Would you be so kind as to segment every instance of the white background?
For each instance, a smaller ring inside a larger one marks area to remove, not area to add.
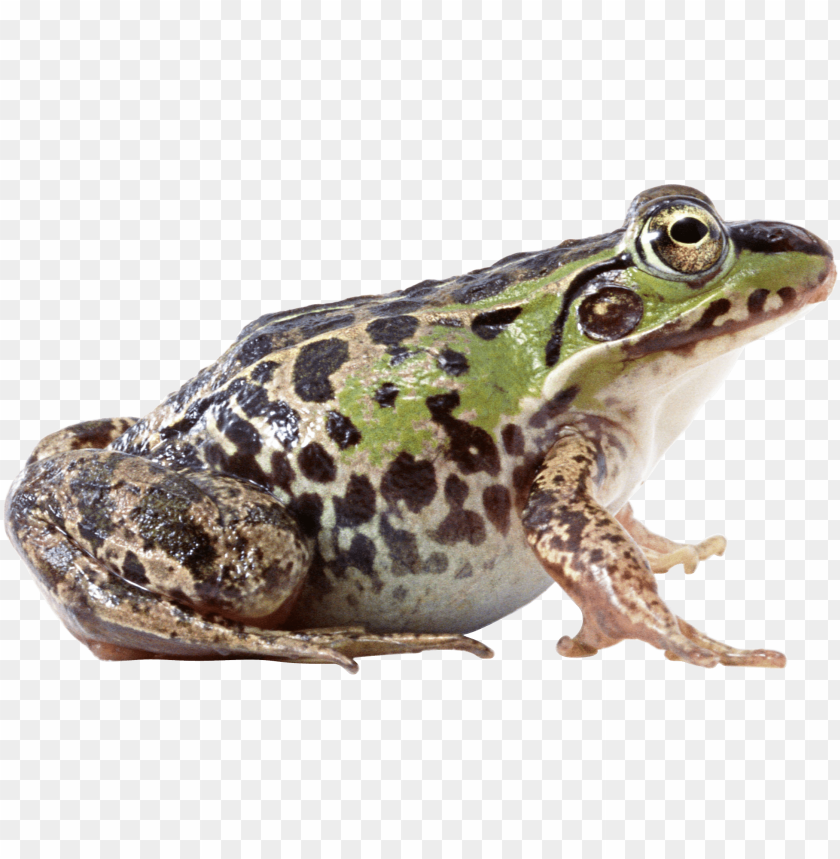
[[[512,254],[616,228],[635,193],[665,181],[692,184],[709,194],[726,219],[785,219],[805,226],[840,247],[840,161],[836,151],[840,28],[828,3],[689,2],[403,3],[10,3],[0,4],[0,461],[3,494],[39,438],[79,419],[143,414],[221,353],[245,323],[262,313],[453,276]],[[749,349],[729,379],[636,495],[639,518],[675,539],[727,534],[727,557],[704,563],[689,580],[676,568],[659,582],[669,606],[718,639],[787,652],[785,670],[687,667],[636,641],[576,662],[555,655],[556,639],[578,630],[579,612],[559,588],[477,635],[498,654],[492,661],[441,653],[364,660],[356,678],[335,667],[257,663],[100,663],[59,625],[5,537],[0,545],[2,603],[0,846],[4,856],[399,857],[827,857],[840,851],[838,670],[838,303],[837,298]]]

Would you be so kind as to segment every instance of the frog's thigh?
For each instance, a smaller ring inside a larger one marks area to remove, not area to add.
[[[63,428],[45,437],[38,443],[27,461],[27,465],[66,452],[89,448],[104,449],[138,421],[135,417],[113,418],[87,421]]]
[[[528,540],[546,570],[569,594],[583,611],[583,627],[574,639],[564,637],[558,644],[558,651],[565,656],[586,656],[626,638],[638,638],[666,651],[667,657],[709,667],[720,662],[727,664],[772,666],[783,664],[783,655],[770,651],[743,651],[712,640],[672,614],[658,594],[654,575],[642,551],[613,516],[595,501],[598,450],[593,443],[573,430],[564,430],[536,475],[523,516]]]
[[[354,671],[352,659],[294,633],[256,628],[261,622],[278,618],[297,595],[310,564],[311,550],[293,519],[270,493],[236,479],[205,473],[184,476],[143,459],[110,451],[88,450],[55,455],[29,466],[15,484],[6,505],[7,530],[50,602],[72,633],[104,659],[149,655],[206,658],[241,656],[335,662]]]

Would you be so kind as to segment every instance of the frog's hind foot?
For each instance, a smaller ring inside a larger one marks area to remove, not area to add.
[[[376,633],[369,631],[363,626],[342,627],[305,630],[299,630],[293,633],[310,643],[329,648],[353,659],[362,657],[398,654],[402,655],[434,650],[455,650],[468,652],[485,659],[494,657],[493,651],[481,642],[460,634],[414,633]]]
[[[718,655],[720,664],[732,666],[783,668],[786,664],[786,656],[780,652],[763,649],[750,650],[736,648],[708,637],[681,618],[677,617],[678,624],[682,633],[691,640]],[[681,657],[672,651],[666,649],[665,656],[672,661],[683,661]]]
[[[658,574],[665,573],[673,567],[682,564],[686,574],[692,574],[696,569],[700,561],[706,560],[714,555],[722,556],[726,548],[727,541],[721,534],[710,537],[697,544],[681,544],[649,531],[645,525],[634,517],[631,505],[628,501],[615,517],[630,535],[643,552],[648,561],[653,572]]]

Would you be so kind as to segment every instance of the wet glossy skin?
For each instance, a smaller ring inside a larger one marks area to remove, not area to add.
[[[633,519],[627,500],[735,360],[741,347],[828,296],[836,274],[828,245],[799,227],[765,222],[723,223],[704,194],[682,186],[660,186],[636,197],[621,230],[506,260],[447,282],[426,281],[402,292],[271,314],[246,327],[233,347],[145,418],[96,421],[63,430],[41,441],[7,500],[7,529],[49,601],[71,631],[102,658],[261,658],[336,663],[355,671],[354,656],[451,648],[492,655],[482,644],[461,636],[521,607],[556,580],[580,606],[585,620],[579,634],[558,644],[561,654],[582,657],[630,636],[647,641],[674,658],[698,664],[782,665],[785,657],[771,651],[743,651],[713,641],[671,613],[657,595],[654,574],[722,552],[726,542],[718,537],[688,548],[651,534]]]

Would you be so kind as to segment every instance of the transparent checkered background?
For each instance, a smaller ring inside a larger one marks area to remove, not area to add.
[[[837,3],[571,3],[422,3],[20,3],[0,5],[0,434],[2,495],[39,437],[78,420],[144,413],[218,355],[244,324],[261,313],[459,274],[509,254],[613,229],[636,192],[662,182],[689,182],[712,196],[727,219],[776,218],[803,224],[840,248],[839,76]],[[660,652],[634,641],[582,662],[558,658],[554,642],[578,629],[579,611],[558,588],[478,635],[498,652],[489,663],[454,653],[368,659],[357,678],[330,667],[256,663],[98,663],[51,614],[7,540],[0,543],[3,637],[0,832],[3,857],[445,857],[825,857],[838,855],[838,604],[838,302],[837,298],[748,350],[728,381],[638,493],[637,512],[656,530],[696,540],[723,530],[731,542],[725,559],[704,563],[690,580],[674,569],[659,585],[670,606],[718,638],[786,651],[786,670],[702,669],[666,661]]]

